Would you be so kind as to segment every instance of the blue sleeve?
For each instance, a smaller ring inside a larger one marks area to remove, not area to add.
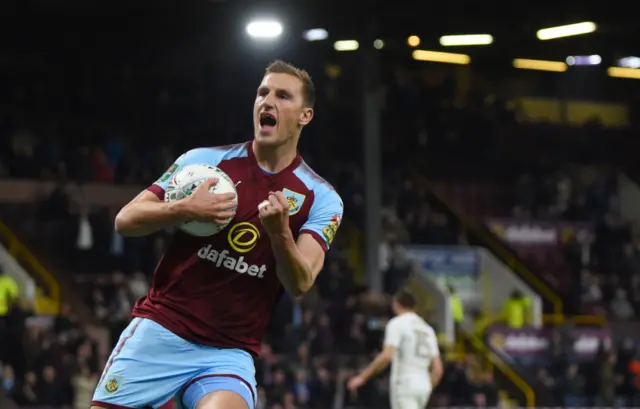
[[[343,214],[343,203],[338,193],[330,187],[323,185],[315,191],[314,201],[309,212],[309,215],[307,220],[300,230],[300,233],[309,233],[319,242],[325,251],[329,249],[337,232],[341,222]]]
[[[171,178],[183,168],[188,165],[195,164],[205,164],[214,166],[218,166],[223,159],[226,152],[225,150],[213,148],[198,148],[189,151],[183,154],[167,169],[163,175],[150,186],[146,189],[157,195],[160,200],[164,199],[165,191]]]

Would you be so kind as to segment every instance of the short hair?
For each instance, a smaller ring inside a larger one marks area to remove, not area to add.
[[[265,69],[265,74],[278,73],[291,75],[299,79],[302,83],[302,92],[305,106],[311,108],[314,106],[316,97],[314,84],[308,72],[282,60],[275,60]]]
[[[395,299],[398,304],[404,308],[410,309],[414,309],[417,304],[416,298],[409,290],[403,289],[396,293],[393,298]]]

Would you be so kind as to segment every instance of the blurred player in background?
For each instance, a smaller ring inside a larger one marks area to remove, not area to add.
[[[383,351],[358,375],[348,382],[348,390],[355,391],[363,385],[373,376],[386,368],[392,362],[390,393],[391,405],[392,409],[421,409],[426,407],[432,391],[439,383],[443,374],[443,366],[440,355],[437,338],[434,329],[415,313],[416,301],[413,295],[406,291],[401,291],[393,297],[392,308],[396,316],[388,322],[386,327]]]
[[[309,168],[298,154],[297,147],[301,131],[313,118],[314,86],[307,72],[277,60],[268,67],[257,92],[254,108],[254,137],[252,141],[230,146],[193,149],[184,154],[151,186],[141,193],[121,210],[115,221],[116,231],[125,236],[141,236],[191,220],[218,222],[235,217],[226,229],[211,237],[193,237],[178,230],[156,269],[151,292],[136,303],[133,312],[134,319],[122,334],[107,363],[92,402],[93,408],[116,409],[157,408],[174,397],[184,407],[190,409],[255,409],[257,393],[253,357],[259,354],[263,334],[275,305],[285,290],[292,296],[302,295],[311,288],[324,263],[325,252],[329,249],[341,221],[343,209],[342,201],[332,187]],[[164,192],[173,176],[188,164],[204,164],[217,166],[229,175],[236,185],[238,195],[209,193],[216,180],[205,182],[184,200],[164,203]],[[238,203],[235,214],[230,210]]]

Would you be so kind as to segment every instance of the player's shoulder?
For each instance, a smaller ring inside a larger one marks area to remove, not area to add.
[[[423,329],[431,328],[427,322],[422,318],[418,315],[414,313],[407,314],[403,314],[396,316],[389,321],[389,325],[393,325],[399,328],[410,328],[408,329],[425,328]]]
[[[411,322],[412,324],[416,325],[420,325],[426,328],[428,327],[431,328],[427,321],[421,316],[418,313],[414,312],[410,312],[412,313],[405,314],[407,320]]]
[[[181,165],[198,164],[206,164],[216,166],[222,162],[228,160],[248,157],[247,143],[240,143],[231,145],[208,147],[201,147],[192,149],[184,153],[180,158]]]
[[[343,204],[342,199],[333,186],[313,170],[306,162],[302,161],[298,167],[293,170],[294,175],[302,182],[309,191],[313,191],[315,200],[315,203],[325,205],[333,205],[342,208]]]
[[[396,329],[400,328],[405,325],[405,323],[402,316],[400,315],[399,315],[392,318],[388,321],[386,325],[388,329]]]

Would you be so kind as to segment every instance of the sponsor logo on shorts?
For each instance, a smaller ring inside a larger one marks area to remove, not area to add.
[[[336,214],[331,218],[329,225],[323,228],[322,232],[327,243],[331,245],[333,241],[341,222],[340,215]]]
[[[106,378],[105,377],[104,389],[107,394],[115,394],[121,387],[123,383],[123,377],[119,375],[108,374]]]
[[[233,250],[239,253],[247,253],[251,251],[255,248],[260,237],[260,232],[252,223],[246,222],[239,222],[231,227],[228,232],[227,239],[229,244]]]
[[[286,188],[283,190],[283,194],[287,200],[289,204],[289,215],[295,215],[300,211],[303,204],[307,196],[293,191]]]

